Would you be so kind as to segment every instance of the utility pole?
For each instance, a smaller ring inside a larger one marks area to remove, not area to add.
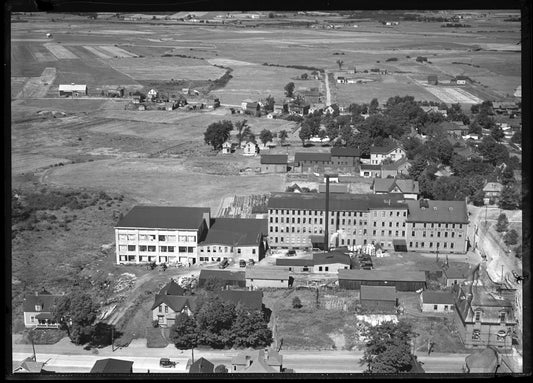
[[[35,350],[34,341],[32,333],[30,333],[30,338],[32,343],[33,355],[33,359],[35,363],[36,361],[36,354]]]
[[[324,174],[324,175],[326,182],[326,186],[325,207],[325,223],[324,244],[324,252],[328,252],[329,250],[329,234],[328,232],[329,228],[328,223],[329,225],[329,177],[331,177],[327,174]]]
[[[114,352],[115,351],[114,346],[114,325],[112,325],[111,330],[111,334],[112,342],[111,341],[112,345],[111,343],[112,347],[112,352]]]

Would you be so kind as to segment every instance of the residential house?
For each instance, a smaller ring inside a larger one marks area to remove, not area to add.
[[[23,304],[24,324],[26,328],[58,328],[59,324],[54,319],[53,312],[56,302],[61,296],[51,294],[44,289],[40,292],[35,292],[34,294],[28,295],[24,298]]]
[[[147,94],[147,100],[152,101],[153,101],[157,98],[158,94],[157,90],[153,89],[150,89]]]
[[[165,103],[165,108],[167,111],[171,111],[177,108],[177,103],[173,101],[170,101]]]
[[[445,117],[447,117],[447,110],[445,109],[440,109],[440,107],[438,106],[421,106],[421,109],[426,113],[437,113],[441,114]]]
[[[398,160],[394,162],[390,163],[383,163],[381,166],[381,178],[395,177],[400,174],[407,175],[411,164],[407,158],[408,157],[403,157]]]
[[[371,164],[377,165],[382,164],[384,160],[388,158],[393,161],[397,161],[403,157],[406,157],[406,153],[405,150],[396,144],[392,144],[392,145],[384,147],[373,146],[370,148]]]
[[[503,189],[503,185],[501,183],[497,182],[488,182],[483,188],[484,198],[483,198],[485,206],[486,205],[491,204],[498,203],[501,193]]]
[[[453,175],[453,172],[450,166],[444,166],[442,164],[434,174],[435,177],[449,177]]]
[[[360,176],[366,178],[372,178],[370,177],[376,178],[381,177],[381,165],[364,164],[360,164]]]
[[[360,290],[360,302],[362,307],[373,312],[385,313],[392,314],[396,313],[398,302],[396,295],[396,287],[392,286],[383,286],[361,285]]]
[[[220,261],[224,259],[237,262],[241,260],[258,262],[264,258],[268,245],[266,241],[268,226],[267,219],[241,218],[225,218],[221,217],[212,219],[210,228],[205,238],[198,246],[199,262],[209,262]]]
[[[83,84],[60,84],[58,87],[59,96],[74,97],[85,96],[88,94],[87,85]]]
[[[207,282],[212,280],[217,282],[226,287],[230,286],[235,287],[245,288],[246,286],[245,271],[216,270],[218,269],[201,269],[198,281],[198,287],[203,288]]]
[[[288,168],[288,154],[262,154],[260,162],[261,164],[261,173],[286,173]]]
[[[107,92],[105,92],[108,97],[123,97],[124,95],[125,90],[121,87],[116,87],[118,88],[110,88],[105,91]]]
[[[332,193],[348,193],[349,191],[349,184],[330,183],[329,188],[329,192]],[[318,192],[321,193],[325,193],[326,191],[326,184],[319,184]]]
[[[361,153],[358,148],[342,147],[332,147],[330,152],[331,154],[331,165],[344,168],[352,168],[357,164],[359,157],[360,159]]]
[[[227,141],[226,141],[222,144],[222,148],[221,153],[224,154],[231,154],[233,151],[233,145],[231,142]]]
[[[458,85],[465,85],[470,82],[470,78],[466,76],[460,75],[457,76],[451,80],[450,79],[450,83]]]
[[[514,102],[510,102],[502,101],[503,102],[494,101],[492,104],[492,108],[495,113],[498,114],[510,114],[514,113],[519,112],[520,109],[518,105]]]
[[[185,95],[190,95],[191,93],[189,88],[182,88],[182,94]]]
[[[178,285],[172,278],[171,281],[161,289],[159,293],[155,295],[154,303],[151,308],[152,312],[152,320],[157,322],[160,327],[170,327],[175,323],[175,319],[178,314],[185,314],[189,316],[193,313],[196,303],[196,297],[192,296],[185,296],[185,290]]]
[[[260,290],[218,290],[213,292],[218,296],[224,301],[232,303],[236,306],[241,305],[246,309],[252,311],[261,311],[263,307],[263,292]]]
[[[132,96],[132,103],[135,104],[140,104],[141,100],[141,96],[139,95],[136,95]]]
[[[244,142],[246,143],[241,144],[241,146],[243,150],[243,155],[248,156],[255,156],[259,153],[259,149],[256,143],[251,141]]]
[[[122,360],[120,359],[108,358],[106,359],[101,359],[96,361],[89,373],[112,374],[133,374],[133,361]]]
[[[273,113],[276,115],[283,114],[284,110],[284,109],[283,105],[277,104],[275,104],[274,107]]]
[[[287,268],[291,272],[308,272],[313,270],[314,262],[312,258],[295,258],[289,257],[291,258],[276,258],[276,266]]]
[[[331,251],[327,253],[313,253],[313,272],[318,273],[326,273],[333,274],[337,273],[341,269],[350,269],[351,261],[350,256],[342,252],[336,251]]]
[[[324,173],[323,182],[325,183],[327,182],[327,178],[329,178],[330,185],[331,184],[340,182],[339,181],[339,174],[337,173]]]
[[[210,209],[199,207],[147,206],[135,206],[120,220],[115,227],[116,259],[117,264],[137,264],[151,262],[159,264],[165,263],[174,264],[178,263],[193,264],[197,263],[198,249],[198,243],[202,241],[208,231],[210,223]]]
[[[426,312],[445,313],[453,312],[454,304],[454,296],[448,291],[433,291],[425,290],[420,295],[420,307],[422,312]]]
[[[375,178],[371,187],[374,194],[387,194],[391,193],[395,194],[398,193],[402,195],[406,199],[418,200],[419,188],[419,182],[409,179],[380,178]]]
[[[359,290],[362,285],[379,286],[395,286],[397,291],[414,291],[426,288],[426,277],[424,272],[412,271],[413,272],[397,271],[355,270],[346,270],[340,269],[338,272],[339,287],[342,289],[355,290]]]
[[[447,287],[451,287],[455,285],[459,285],[465,282],[469,277],[472,273],[472,269],[471,265],[467,263],[462,263],[456,262],[454,263],[450,263],[443,268],[444,282]]]
[[[290,280],[288,268],[270,267],[271,268],[263,267],[250,267],[245,270],[246,284],[247,288],[254,290],[254,289],[267,288],[288,288],[292,284]]]
[[[202,357],[192,363],[189,369],[189,373],[214,373],[214,364],[212,363],[208,360]]]
[[[231,365],[231,373],[278,373],[283,372],[283,356],[273,349],[268,349],[264,350],[249,350],[241,352],[232,358]]]
[[[307,152],[296,152],[294,159],[294,168],[301,172],[320,171],[324,171],[326,166],[331,165],[331,153]]]
[[[514,313],[512,300],[496,291],[487,291],[487,286],[475,286],[468,282],[467,284],[454,286],[456,325],[460,337],[463,343],[466,348],[484,348],[488,346],[492,346],[498,349],[503,349],[507,350],[511,349],[513,332],[517,323]]]
[[[438,76],[436,75],[429,75],[427,81],[428,84],[431,85],[438,85]]]
[[[303,116],[307,115],[308,114],[310,109],[310,105],[309,103],[305,103],[289,102],[287,106],[288,110],[289,113],[298,115]]]

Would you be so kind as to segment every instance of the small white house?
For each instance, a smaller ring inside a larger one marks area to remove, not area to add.
[[[258,149],[257,144],[250,141],[250,142],[245,143],[243,147],[243,155],[248,156],[253,156],[257,155],[258,151]]]
[[[222,154],[231,154],[232,150],[232,144],[228,141],[227,141],[222,144]]]
[[[147,98],[151,100],[157,97],[158,92],[154,89],[151,89],[147,94]]]
[[[248,267],[245,272],[246,283],[246,287],[250,289],[269,288],[289,288],[289,273],[288,268],[283,268],[275,267],[277,268],[257,267]]]
[[[450,292],[446,291],[433,291],[425,290],[420,295],[420,306],[422,312],[431,312],[446,313],[453,312],[454,308],[454,297]]]

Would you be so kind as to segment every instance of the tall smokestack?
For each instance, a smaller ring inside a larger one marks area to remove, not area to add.
[[[325,174],[326,186],[326,191],[325,212],[325,224],[324,245],[324,251],[327,252],[329,251],[329,232],[328,234],[329,214],[329,175]]]

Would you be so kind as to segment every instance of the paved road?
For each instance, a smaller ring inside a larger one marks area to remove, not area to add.
[[[327,70],[324,71],[326,90],[326,106],[332,105],[331,104],[331,97],[329,81],[329,76],[328,78],[329,71]]]

